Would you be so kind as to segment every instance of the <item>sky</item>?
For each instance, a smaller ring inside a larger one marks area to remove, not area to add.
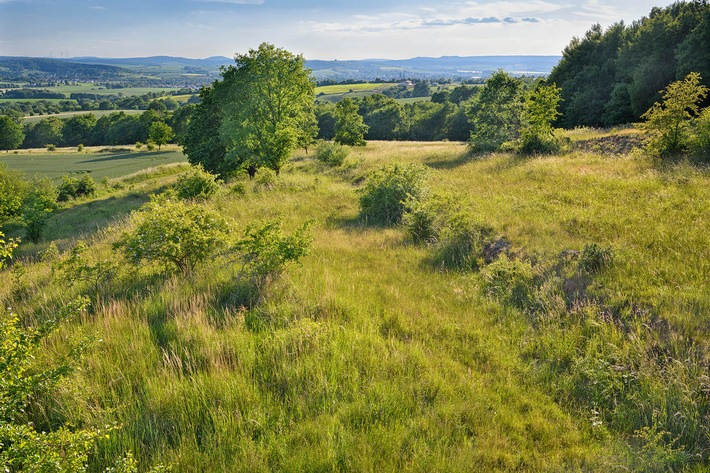
[[[574,36],[582,36],[596,22],[605,27],[622,20],[628,23],[648,15],[654,6],[664,7],[668,4],[645,0],[506,0],[502,1],[428,0],[173,0],[0,0],[0,56],[74,57],[87,56],[110,57],[140,57],[162,55],[202,58],[213,56],[233,56],[268,42],[310,59],[339,60],[375,58],[402,59],[423,56],[538,55],[559,55]]]

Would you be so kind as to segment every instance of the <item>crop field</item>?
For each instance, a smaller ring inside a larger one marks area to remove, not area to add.
[[[143,113],[143,110],[92,110],[88,111],[84,111],[62,112],[54,114],[27,116],[23,119],[25,123],[34,123],[48,117],[56,117],[62,119],[67,119],[77,115],[80,115],[89,113],[94,115],[98,118],[108,115],[112,113],[121,112],[125,113],[129,115]]]
[[[345,98],[360,98],[377,93],[380,93],[384,90],[394,85],[394,83],[364,83],[360,84],[340,84],[316,87],[316,100],[327,102],[336,102]]]
[[[18,171],[28,176],[39,175],[48,177],[58,182],[63,175],[88,173],[96,180],[106,177],[112,179],[138,172],[147,168],[178,163],[186,163],[186,158],[177,147],[165,147],[160,151],[147,151],[137,150],[133,147],[122,147],[113,152],[99,152],[103,147],[86,148],[81,152],[77,152],[75,148],[60,148],[54,152],[49,152],[45,150],[24,150],[16,154],[3,153],[0,157],[0,162],[6,165],[10,169]]]

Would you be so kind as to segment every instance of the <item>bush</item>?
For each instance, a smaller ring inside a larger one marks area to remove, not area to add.
[[[96,191],[96,183],[90,175],[85,174],[80,177],[82,178],[71,177],[67,175],[62,177],[62,182],[58,188],[58,195],[57,200],[61,202],[67,201],[71,198],[94,195]]]
[[[695,125],[695,135],[692,144],[693,153],[698,160],[706,163],[710,163],[710,106],[704,109],[696,120]]]
[[[125,258],[136,266],[144,262],[160,264],[165,270],[189,271],[199,263],[212,256],[221,249],[227,246],[230,228],[222,216],[199,205],[169,200],[163,197],[155,197],[132,215],[136,228],[130,233],[125,233],[115,245],[117,249],[122,247]]]
[[[315,153],[315,158],[319,161],[329,166],[341,166],[349,154],[348,148],[336,142],[323,141],[318,144]]]
[[[47,144],[46,147],[47,151],[51,152],[56,151],[56,145],[52,144]]]
[[[82,152],[84,150],[84,146],[83,144],[79,144],[77,147],[77,152]]]
[[[255,179],[255,189],[270,189],[276,186],[278,176],[275,171],[269,168],[263,167],[258,170]]]
[[[428,171],[425,167],[419,164],[389,164],[371,173],[361,191],[360,202],[361,214],[367,221],[384,224],[395,224],[401,222],[406,207],[406,202],[419,200],[424,192]]]
[[[278,276],[288,264],[296,262],[301,258],[309,253],[313,237],[308,233],[310,225],[306,223],[288,236],[284,235],[277,222],[269,222],[262,225],[250,225],[245,231],[245,237],[235,245],[235,249],[240,253],[243,264],[240,275],[249,279],[250,283],[259,288]]]
[[[535,307],[536,279],[536,273],[529,262],[511,259],[504,255],[483,269],[482,273],[483,279],[482,286],[484,291],[502,302],[523,310],[529,310]]]
[[[445,268],[463,270],[477,270],[483,267],[485,260],[484,254],[486,249],[490,244],[493,238],[494,232],[493,228],[488,225],[481,223],[462,213],[456,213],[449,218],[441,229],[439,239],[436,245],[434,262]]]
[[[23,203],[22,214],[22,220],[26,227],[27,237],[31,242],[38,242],[41,238],[50,213],[57,208],[56,202],[58,195],[57,191],[48,179],[36,179],[31,184],[30,190]]]
[[[219,185],[216,181],[216,176],[203,170],[202,166],[196,166],[190,173],[181,175],[178,179],[175,185],[175,189],[178,197],[182,199],[205,199],[216,193],[219,189]]]
[[[552,134],[545,135],[532,133],[523,133],[517,148],[518,153],[526,156],[537,155],[546,155],[558,153],[562,150],[561,142],[557,137]]]
[[[612,249],[608,247],[606,248],[602,247],[595,243],[589,243],[591,244],[586,244],[582,252],[579,264],[581,269],[591,274],[597,273],[609,267],[613,264],[614,255]]]

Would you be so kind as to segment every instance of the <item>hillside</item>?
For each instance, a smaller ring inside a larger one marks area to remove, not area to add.
[[[601,154],[580,150],[564,155],[526,159],[503,153],[474,158],[458,143],[373,142],[353,151],[342,168],[326,168],[299,152],[279,177],[265,175],[224,185],[220,194],[201,204],[227,217],[239,236],[250,223],[278,220],[287,232],[311,221],[312,252],[274,281],[255,299],[239,280],[240,264],[218,256],[186,274],[169,274],[152,264],[132,269],[111,246],[123,233],[135,227],[124,215],[173,182],[182,168],[113,180],[100,197],[68,204],[52,218],[45,236],[56,243],[63,256],[38,258],[49,243],[23,244],[15,268],[0,273],[0,299],[28,322],[43,320],[76,295],[90,294],[93,307],[46,344],[48,360],[61,356],[64,345],[81,334],[93,335],[97,341],[75,373],[51,399],[40,399],[26,415],[47,428],[66,422],[80,426],[123,425],[100,444],[91,461],[92,471],[100,471],[125,452],[132,451],[145,467],[162,461],[180,471],[665,471],[707,467],[708,436],[707,359],[710,270],[710,173],[684,164],[659,167],[642,153]],[[430,192],[451,194],[461,213],[492,229],[496,241],[508,243],[508,258],[483,264],[479,270],[447,269],[438,258],[440,246],[414,243],[400,226],[371,226],[359,217],[358,191],[369,171],[391,162],[423,163],[430,171]],[[86,266],[108,261],[120,263],[111,278],[67,284],[53,269],[80,240],[87,242]],[[614,263],[591,270],[580,269],[590,244],[612,251]],[[490,282],[511,276],[526,297],[510,298]],[[605,136],[576,131],[572,140],[604,143]],[[504,272],[508,261],[520,261],[516,271]]]
[[[46,80],[70,80],[85,81],[96,80],[100,81],[109,80],[119,80],[130,74],[129,70],[117,66],[92,64],[80,64],[57,59],[21,57],[0,57],[0,80],[7,81]]]

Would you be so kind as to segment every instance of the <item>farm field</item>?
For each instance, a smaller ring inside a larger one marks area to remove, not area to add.
[[[176,180],[184,168],[138,175],[91,198],[69,203],[52,217],[43,242],[20,246],[24,290],[18,292],[12,271],[0,272],[0,300],[11,306],[21,296],[23,321],[42,319],[75,295],[91,294],[92,309],[47,343],[48,357],[58,356],[71,333],[95,334],[100,339],[51,403],[49,420],[82,425],[123,425],[100,442],[91,460],[91,471],[101,471],[129,450],[143,465],[170,464],[178,471],[655,471],[690,464],[708,466],[701,452],[709,438],[704,419],[710,409],[701,391],[701,363],[692,355],[709,341],[710,279],[710,172],[683,164],[659,167],[641,153],[604,154],[580,150],[557,156],[524,159],[504,153],[472,157],[463,143],[373,142],[352,150],[343,167],[328,168],[299,151],[279,175],[224,183],[220,192],[200,205],[226,216],[238,237],[250,223],[277,220],[287,232],[311,221],[312,252],[274,281],[257,299],[250,299],[238,281],[239,265],[218,257],[185,274],[170,274],[153,265],[134,268],[111,245],[135,226],[125,216]],[[429,170],[429,192],[452,195],[460,211],[510,243],[510,257],[530,262],[539,276],[561,264],[565,252],[581,252],[590,243],[613,249],[614,265],[595,274],[560,274],[584,296],[567,308],[551,278],[534,293],[545,309],[513,305],[485,290],[494,272],[485,265],[478,270],[450,269],[437,262],[437,246],[413,242],[403,227],[370,225],[359,216],[359,189],[371,171],[390,163],[417,163]],[[51,239],[66,253],[81,239],[89,245],[88,262],[114,261],[120,263],[113,277],[96,286],[84,281],[68,286],[50,275],[52,264],[37,257]],[[650,417],[678,443],[670,444],[641,427]],[[143,158],[142,153],[108,155],[106,163]],[[581,140],[608,137],[607,132],[576,131]],[[102,161],[75,163],[98,175]]]
[[[77,152],[75,148],[59,148],[54,152],[49,152],[45,150],[23,150],[17,154],[3,153],[0,157],[0,163],[5,164],[9,169],[18,171],[28,176],[39,175],[48,177],[57,182],[63,175],[89,173],[96,181],[105,177],[113,179],[132,174],[151,167],[180,163],[186,163],[186,158],[176,146],[166,146],[160,151],[137,150],[133,147],[119,147],[117,152],[98,152],[102,149],[111,149],[104,147],[87,147],[81,152]]]
[[[62,112],[53,114],[26,116],[23,119],[25,123],[34,123],[48,117],[54,117],[62,119],[66,119],[78,115],[90,113],[94,115],[98,118],[113,113],[122,112],[129,115],[136,114],[140,114],[144,112],[144,110],[90,110],[88,111],[82,111]]]
[[[340,84],[317,87],[315,91],[317,101],[330,102],[336,102],[346,98],[360,98],[377,93],[380,93],[384,90],[396,84],[394,83],[363,83],[359,84]]]

